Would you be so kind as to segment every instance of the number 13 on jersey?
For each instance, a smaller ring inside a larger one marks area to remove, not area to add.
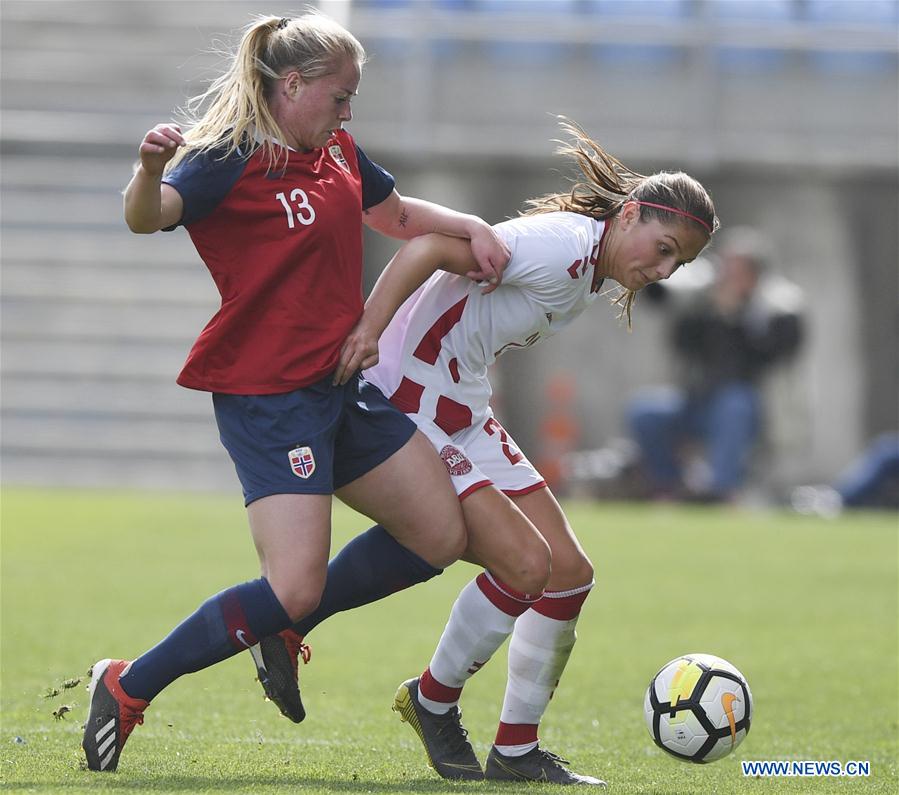
[[[295,188],[290,192],[289,201],[287,195],[283,192],[276,193],[276,198],[281,204],[287,216],[288,227],[291,229],[295,228],[297,220],[300,224],[306,226],[311,225],[314,221],[316,216],[315,211],[309,202],[306,192],[299,188]]]

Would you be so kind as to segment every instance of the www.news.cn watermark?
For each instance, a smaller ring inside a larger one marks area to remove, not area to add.
[[[856,761],[852,760],[844,762],[836,760],[762,760],[760,761],[741,761],[742,772],[744,777],[863,777],[870,776],[871,761]]]

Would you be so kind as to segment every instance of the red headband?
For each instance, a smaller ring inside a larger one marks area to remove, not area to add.
[[[693,220],[701,225],[711,237],[712,233],[712,229],[708,223],[700,218],[688,212],[672,207],[660,204],[641,201],[637,201],[637,205],[650,207],[667,211]]]

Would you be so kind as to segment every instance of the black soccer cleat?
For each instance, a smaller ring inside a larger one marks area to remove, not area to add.
[[[442,778],[456,780],[483,780],[484,773],[471,745],[467,739],[467,730],[461,725],[461,713],[456,706],[444,714],[435,714],[422,707],[418,700],[419,678],[414,678],[402,683],[397,691],[392,709],[415,730],[424,746],[430,765]]]
[[[268,636],[249,649],[256,667],[258,678],[264,689],[267,698],[276,704],[283,715],[296,723],[302,722],[306,715],[300,695],[298,679],[298,666],[300,657],[307,664],[311,658],[311,648],[303,642],[303,637],[291,629],[287,629],[275,635]]]
[[[500,753],[494,745],[488,755],[485,772],[485,779],[500,781],[526,781],[552,783],[564,785],[598,786],[605,787],[607,783],[594,777],[575,774],[563,766],[567,761],[552,753],[544,750],[538,746],[522,756],[506,756]]]
[[[129,665],[129,661],[104,659],[94,664],[91,670],[91,681],[89,687],[89,713],[85,724],[82,744],[89,770],[110,772],[116,770],[120,754],[127,739],[136,724],[143,724],[143,712],[148,705],[147,701],[132,698],[125,693],[119,684],[119,678],[123,670]]]

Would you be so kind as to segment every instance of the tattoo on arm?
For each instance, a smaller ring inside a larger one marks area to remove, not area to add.
[[[409,218],[407,211],[403,208],[399,217],[398,222],[399,226],[405,228],[408,222]]]

